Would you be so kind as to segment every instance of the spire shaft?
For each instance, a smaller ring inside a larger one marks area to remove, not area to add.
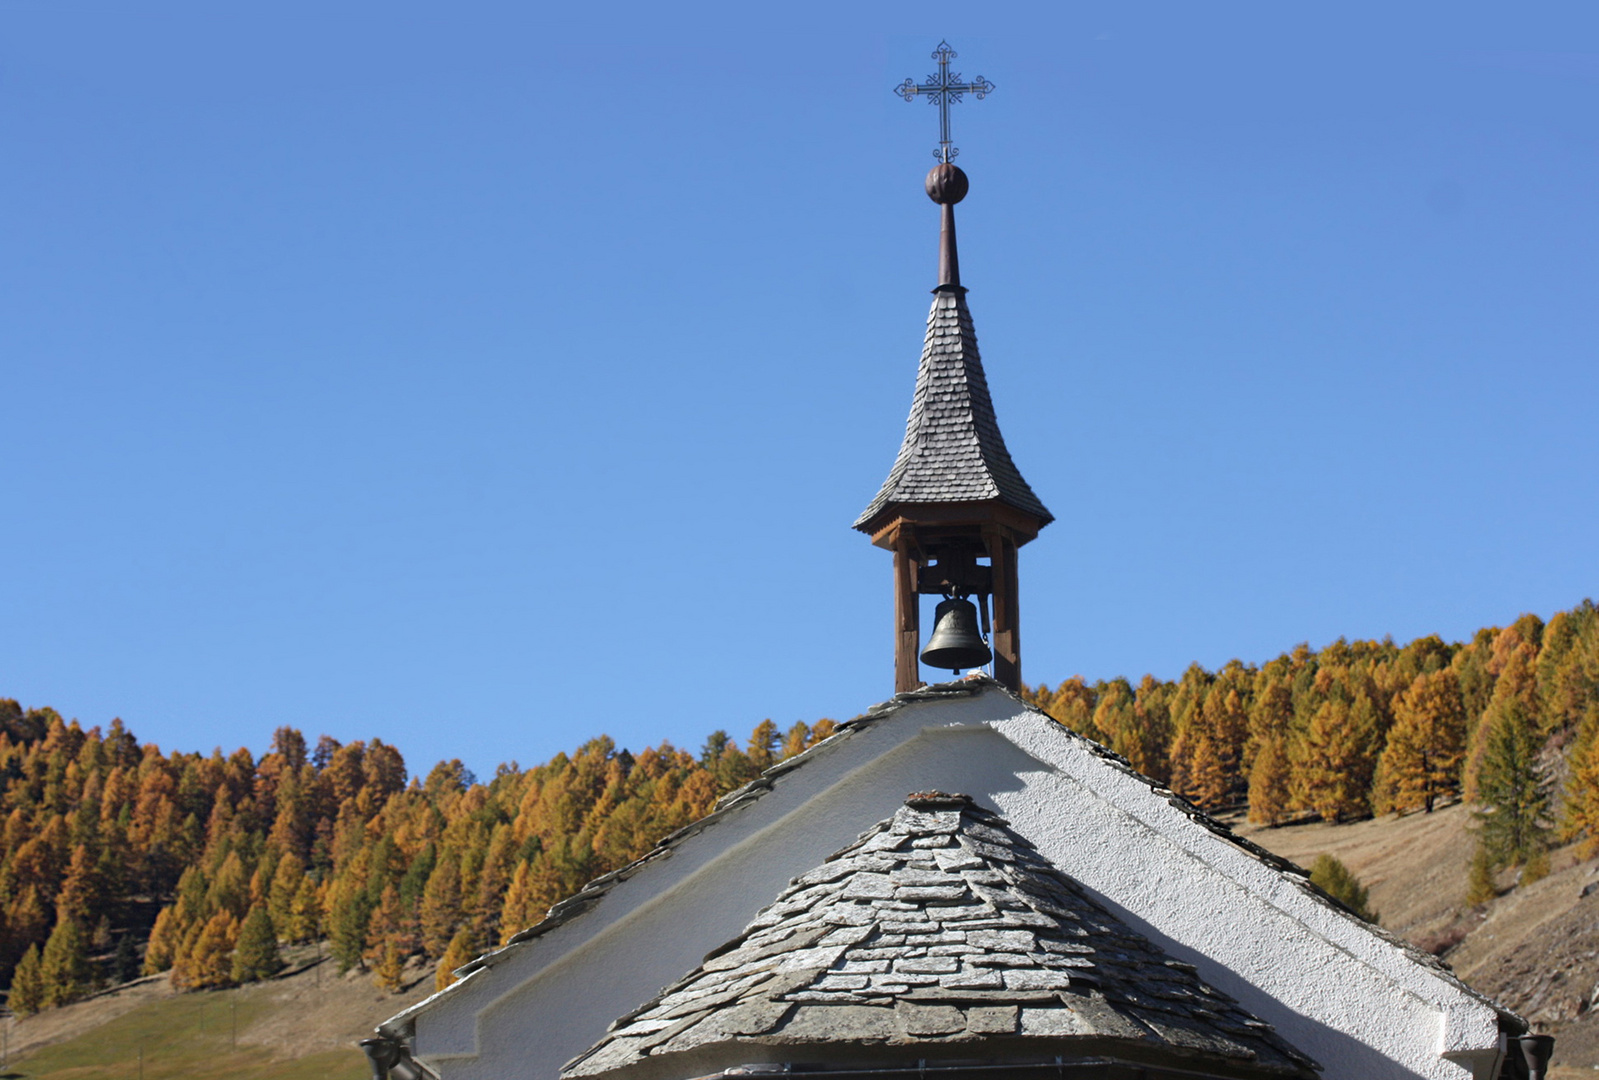
[[[939,290],[961,287],[959,268],[954,211],[954,203],[945,203],[941,205],[942,221],[940,236],[939,277]]]
[[[960,281],[954,212],[954,205],[963,199],[969,190],[969,182],[964,172],[952,164],[945,163],[936,166],[928,173],[924,186],[929,197],[941,206],[941,225],[938,291],[961,288]]]

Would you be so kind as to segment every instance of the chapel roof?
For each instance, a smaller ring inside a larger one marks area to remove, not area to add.
[[[931,306],[912,404],[902,445],[886,481],[855,523],[855,529],[869,530],[873,519],[892,504],[941,503],[996,500],[1038,518],[1043,525],[1054,519],[1031,489],[1009,455],[994,411],[963,287],[940,287]]]
[[[473,989],[469,976],[506,961],[556,931],[593,913],[620,883],[661,868],[674,854],[707,832],[731,820],[771,794],[791,776],[846,743],[907,710],[936,702],[1002,693],[1028,712],[1037,710],[986,676],[975,675],[902,693],[839,725],[837,733],[810,749],[771,768],[750,783],[722,797],[711,814],[663,839],[657,847],[631,864],[597,878],[573,896],[554,905],[542,921],[514,935],[507,944],[473,960],[455,972],[461,980],[424,1001],[408,1007],[379,1026],[379,1034],[402,1037],[412,1034],[417,1017],[450,998]],[[1310,882],[1308,871],[1236,833],[1166,787],[1134,770],[1122,756],[1063,726],[1050,723],[1052,737],[1087,751],[1107,770],[1107,782],[1113,774],[1130,778],[1147,787],[1183,818],[1271,870],[1281,881],[1327,911],[1342,917],[1401,953],[1407,961],[1462,993],[1495,1009],[1502,1030],[1516,1035],[1528,1030],[1524,1019],[1462,981],[1445,962],[1381,926],[1363,919]]]
[[[674,985],[617,1022],[600,1042],[565,1066],[562,1080],[688,1077],[759,1061],[839,1067],[953,1056],[1020,1062],[1089,1054],[1192,1068],[1207,1076],[1313,1077],[1318,1067],[1257,1019],[1105,910],[999,817],[963,797],[924,792],[817,868],[797,878],[735,938]]]

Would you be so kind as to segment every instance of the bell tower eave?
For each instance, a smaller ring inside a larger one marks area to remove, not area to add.
[[[998,499],[977,501],[890,503],[854,528],[868,535],[875,546],[891,551],[896,549],[901,534],[918,533],[978,536],[987,529],[999,528],[1009,533],[1018,548],[1034,539],[1050,521],[1014,507]]]

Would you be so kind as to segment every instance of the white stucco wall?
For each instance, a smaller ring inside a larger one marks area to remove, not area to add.
[[[551,932],[499,955],[492,965],[407,1014],[414,1017],[417,1055],[448,1080],[554,1080],[562,1064],[597,1040],[608,1024],[696,966],[704,954],[732,937],[789,882],[899,807],[908,792],[933,788],[966,792],[1009,817],[1015,828],[1110,908],[1321,1062],[1329,1080],[1427,1077],[1431,1080],[1489,1080],[1498,1048],[1497,1016],[1488,1007],[1176,810],[1139,779],[1125,774],[1007,695],[992,689],[978,695],[917,702],[817,749],[803,766],[777,778],[773,789],[678,845],[672,854],[613,887],[596,908]]]

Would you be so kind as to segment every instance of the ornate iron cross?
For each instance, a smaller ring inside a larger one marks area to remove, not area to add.
[[[939,73],[929,76],[927,83],[917,84],[909,77],[893,90],[908,101],[914,101],[918,95],[927,95],[929,102],[937,105],[940,113],[940,146],[933,154],[942,162],[950,163],[959,151],[952,145],[950,135],[950,105],[961,101],[964,93],[971,92],[979,101],[994,89],[994,85],[979,75],[972,83],[962,83],[960,74],[949,72],[949,62],[958,55],[944,40],[931,56],[939,63]]]

